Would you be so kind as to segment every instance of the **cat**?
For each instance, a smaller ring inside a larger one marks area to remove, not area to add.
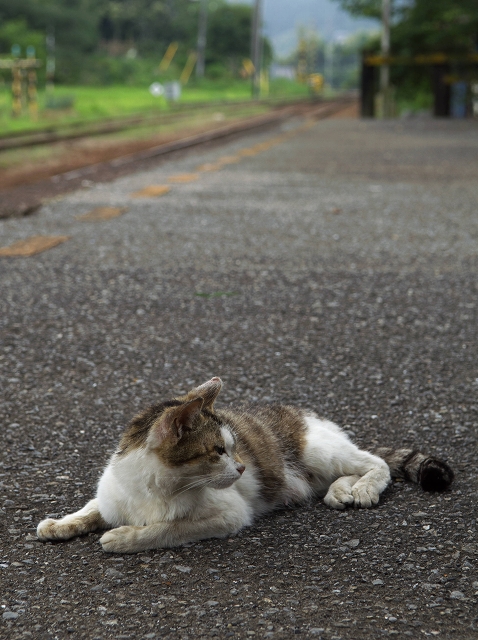
[[[336,424],[318,417],[315,413],[286,405],[243,405],[233,408],[216,410],[214,404],[222,385],[220,378],[215,377],[183,396],[152,406],[134,418],[125,431],[99,482],[96,497],[80,510],[59,520],[47,519],[38,524],[37,533],[39,540],[64,540],[96,530],[110,529],[102,535],[100,542],[105,552],[132,553],[150,549],[174,547],[208,538],[229,536],[252,524],[255,518],[283,505],[305,503],[313,497],[323,497],[325,504],[334,509],[343,509],[349,506],[368,508],[374,506],[394,475],[418,483],[426,490],[445,490],[451,483],[455,474],[446,463],[410,449],[381,448],[374,454],[359,449]]]

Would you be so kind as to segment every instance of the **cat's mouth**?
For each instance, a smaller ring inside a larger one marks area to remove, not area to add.
[[[236,469],[234,474],[229,472],[221,474],[215,477],[213,482],[211,486],[217,489],[224,489],[229,487],[233,485],[236,481],[240,479],[245,470],[245,466],[241,465],[242,470]]]

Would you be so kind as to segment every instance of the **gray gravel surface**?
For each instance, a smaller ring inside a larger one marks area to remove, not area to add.
[[[477,638],[476,437],[478,374],[476,366],[478,123],[422,121],[380,123],[328,119],[255,156],[176,186],[163,198],[132,199],[130,193],[277,135],[272,131],[192,153],[109,184],[91,186],[43,207],[35,217],[0,221],[1,246],[36,234],[71,235],[70,241],[32,258],[0,258],[2,431],[0,478],[0,560],[1,638],[290,638],[294,635],[335,640],[395,637]],[[446,494],[427,494],[407,483],[394,483],[374,510],[334,512],[319,503],[275,513],[233,538],[127,556],[106,556],[95,534],[56,545],[36,541],[35,524],[47,515],[62,515],[82,506],[94,494],[96,481],[126,422],[138,408],[182,391],[217,374],[226,382],[221,400],[274,400],[309,406],[345,426],[361,446],[413,445],[450,461],[457,480]],[[106,222],[84,223],[75,217],[105,204],[127,206],[126,214]]]

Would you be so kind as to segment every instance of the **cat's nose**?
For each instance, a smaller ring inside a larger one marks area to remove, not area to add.
[[[245,469],[245,465],[241,464],[237,464],[239,465],[236,465],[236,470],[242,475],[244,473]]]

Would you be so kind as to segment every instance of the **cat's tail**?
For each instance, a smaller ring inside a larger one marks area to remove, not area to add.
[[[451,484],[454,478],[454,473],[447,463],[433,457],[427,456],[416,450],[410,449],[394,449],[385,447],[377,449],[374,453],[386,461],[389,466],[392,477],[396,477],[403,478],[418,484],[426,491],[442,491],[448,488]]]

